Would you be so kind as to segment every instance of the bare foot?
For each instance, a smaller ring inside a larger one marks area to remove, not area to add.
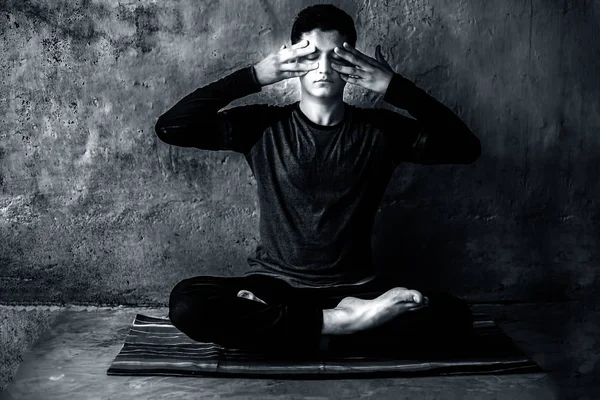
[[[237,297],[244,298],[250,300],[256,301],[262,303],[266,305],[266,302],[256,296],[251,292],[247,290],[240,290],[237,295]]]
[[[324,310],[323,315],[323,325],[322,334],[327,335],[335,335],[350,334],[379,326],[406,312],[420,310],[428,305],[428,298],[423,296],[420,292],[402,287],[397,287],[389,290],[373,300],[366,300],[353,297],[345,297],[334,309]]]

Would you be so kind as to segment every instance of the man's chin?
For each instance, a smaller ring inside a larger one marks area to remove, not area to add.
[[[329,89],[320,88],[316,88],[318,89],[313,89],[310,93],[313,97],[318,98],[334,98],[339,97],[343,94],[338,91]]]

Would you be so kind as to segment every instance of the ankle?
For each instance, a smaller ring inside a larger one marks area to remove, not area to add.
[[[352,333],[349,328],[349,316],[347,312],[343,310],[335,308],[337,309],[323,309],[323,324],[321,332],[322,335],[340,335]]]

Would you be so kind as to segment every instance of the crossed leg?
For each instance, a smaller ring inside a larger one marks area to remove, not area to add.
[[[368,283],[360,286],[310,289],[297,289],[278,279],[261,275],[242,277],[197,277],[182,281],[172,291],[170,301],[170,318],[174,325],[194,340],[214,342],[233,347],[256,348],[278,352],[295,350],[299,353],[308,354],[321,348],[323,338],[344,336],[352,342],[360,339],[365,346],[371,342],[392,345],[409,337],[421,338],[425,335],[439,333],[441,329],[446,333],[466,331],[472,325],[470,312],[465,303],[451,296],[435,295],[432,302],[420,292],[400,287],[389,288],[388,282]]]
[[[403,313],[420,310],[428,305],[429,300],[418,291],[400,287],[390,289],[373,299],[363,299],[351,296],[345,297],[333,308],[323,310],[323,324],[321,332],[324,335],[343,335],[356,333],[378,327],[399,316]],[[237,293],[238,297],[266,304],[265,302],[249,290],[242,289]]]

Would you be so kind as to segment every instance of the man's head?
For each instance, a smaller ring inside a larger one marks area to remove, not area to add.
[[[297,16],[291,29],[291,39],[292,45],[305,39],[316,46],[316,52],[299,61],[310,62],[318,62],[319,67],[309,72],[300,78],[302,93],[315,97],[324,98],[342,98],[343,90],[346,82],[340,78],[339,73],[331,68],[331,61],[344,65],[348,64],[332,51],[336,47],[342,47],[344,41],[355,47],[357,36],[353,20],[346,12],[332,5],[322,4],[308,7],[301,11]],[[318,82],[324,80],[330,82]]]
[[[326,4],[321,4],[308,7],[299,12],[294,21],[291,32],[291,43],[294,44],[302,40],[302,35],[315,29],[319,29],[323,31],[330,31],[334,30],[344,37],[346,41],[354,47],[357,39],[357,35],[352,17],[342,10],[332,5]]]

